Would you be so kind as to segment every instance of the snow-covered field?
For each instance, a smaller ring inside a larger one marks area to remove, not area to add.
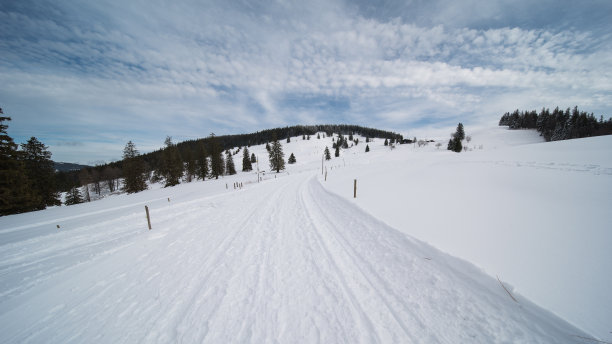
[[[286,158],[293,152],[299,162],[278,175],[267,172],[259,184],[255,173],[244,173],[216,180],[195,182],[164,189],[157,186],[139,194],[111,196],[95,202],[0,218],[0,342],[14,343],[229,342],[333,342],[556,343],[592,343],[591,337],[612,341],[612,300],[610,294],[612,264],[610,207],[612,184],[612,136],[543,144],[535,132],[494,129],[472,133],[474,151],[456,154],[430,144],[422,149],[407,144],[391,150],[379,139],[369,144],[372,151],[365,154],[365,140],[324,164],[327,182],[321,172],[322,151],[331,138],[282,142]],[[268,170],[263,146],[249,148],[261,158],[260,169]],[[144,205],[150,208],[153,230],[147,230]],[[353,199],[353,179],[358,179],[357,198]],[[241,154],[234,156],[238,170],[241,166]],[[234,182],[243,182],[243,189],[233,189]]]

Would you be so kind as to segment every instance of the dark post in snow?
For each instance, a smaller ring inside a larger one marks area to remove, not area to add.
[[[151,224],[150,219],[148,206],[145,206],[145,209],[147,218],[148,226],[149,230],[153,229],[151,228]]]
[[[356,198],[356,191],[357,185],[357,181],[355,178],[354,183],[354,198]]]

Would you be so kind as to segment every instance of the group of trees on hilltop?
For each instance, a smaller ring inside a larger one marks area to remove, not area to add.
[[[269,152],[270,168],[276,172],[283,171],[285,162],[282,146],[276,138],[288,138],[301,135],[303,140],[308,140],[312,134],[320,139],[338,134],[339,140],[333,145],[337,150],[348,147],[350,141],[358,145],[358,139],[352,139],[357,134],[367,137],[379,137],[401,142],[402,136],[392,132],[352,125],[326,125],[298,126],[270,129],[249,134],[218,136],[213,134],[203,139],[174,143],[170,137],[166,138],[163,148],[146,154],[140,154],[134,142],[129,141],[124,148],[122,160],[86,169],[56,172],[48,148],[33,136],[26,144],[17,145],[7,133],[9,117],[2,117],[0,138],[1,142],[2,166],[0,170],[1,214],[3,215],[43,209],[47,206],[61,204],[59,195],[61,191],[66,193],[65,204],[70,205],[91,200],[96,193],[100,198],[103,188],[111,192],[121,191],[129,193],[139,192],[147,188],[147,181],[160,182],[165,186],[176,185],[184,181],[203,180],[236,173],[233,156],[242,151],[242,170],[246,172],[251,171],[258,158],[247,149],[252,145],[266,143]],[[292,152],[287,161],[290,165],[298,160]],[[325,157],[331,158],[328,149]]]
[[[4,115],[0,107],[0,216],[44,209],[48,206],[61,204],[55,185],[55,171],[51,155],[46,146],[35,137],[31,137],[25,144],[21,144],[21,149],[7,133],[8,124],[4,123],[12,119]]]
[[[593,114],[578,110],[577,106],[572,109],[568,108],[564,111],[557,107],[552,111],[546,108],[542,109],[539,114],[534,110],[530,111],[519,111],[518,109],[511,113],[507,112],[502,116],[499,122],[499,126],[507,126],[511,129],[536,129],[546,141],[552,141],[612,134],[612,117],[605,121],[602,115],[598,121]]]

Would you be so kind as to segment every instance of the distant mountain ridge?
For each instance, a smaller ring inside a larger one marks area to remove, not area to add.
[[[85,168],[92,167],[91,166],[72,163],[60,162],[54,162],[54,167],[56,171],[63,172],[79,170]]]

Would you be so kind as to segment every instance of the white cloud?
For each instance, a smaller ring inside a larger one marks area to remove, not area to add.
[[[61,4],[46,5],[43,16],[16,10],[0,10],[0,30],[10,34],[0,42],[0,99],[5,109],[18,108],[20,115],[11,125],[17,132],[37,134],[56,123],[71,128],[70,135],[81,130],[94,137],[114,130],[118,123],[144,142],[162,142],[166,134],[178,137],[200,137],[212,132],[244,132],[320,119],[327,122],[353,120],[368,126],[409,126],[434,120],[446,121],[462,115],[465,122],[495,123],[501,113],[515,108],[578,105],[589,111],[609,111],[612,107],[612,76],[611,45],[596,31],[575,29],[525,28],[510,26],[480,28],[458,24],[469,21],[467,16],[446,22],[464,2],[449,6],[438,12],[427,6],[415,9],[416,13],[433,14],[430,24],[411,20],[400,3],[391,4],[388,9],[397,8],[397,18],[371,15],[340,2],[281,3],[189,2],[165,6],[159,3],[122,3],[102,1],[66,7]],[[332,105],[286,103],[287,95],[305,95],[309,97],[339,97],[346,100],[349,108],[337,109]],[[470,7],[479,4],[480,22],[486,17],[505,15],[509,2],[470,2]]]

